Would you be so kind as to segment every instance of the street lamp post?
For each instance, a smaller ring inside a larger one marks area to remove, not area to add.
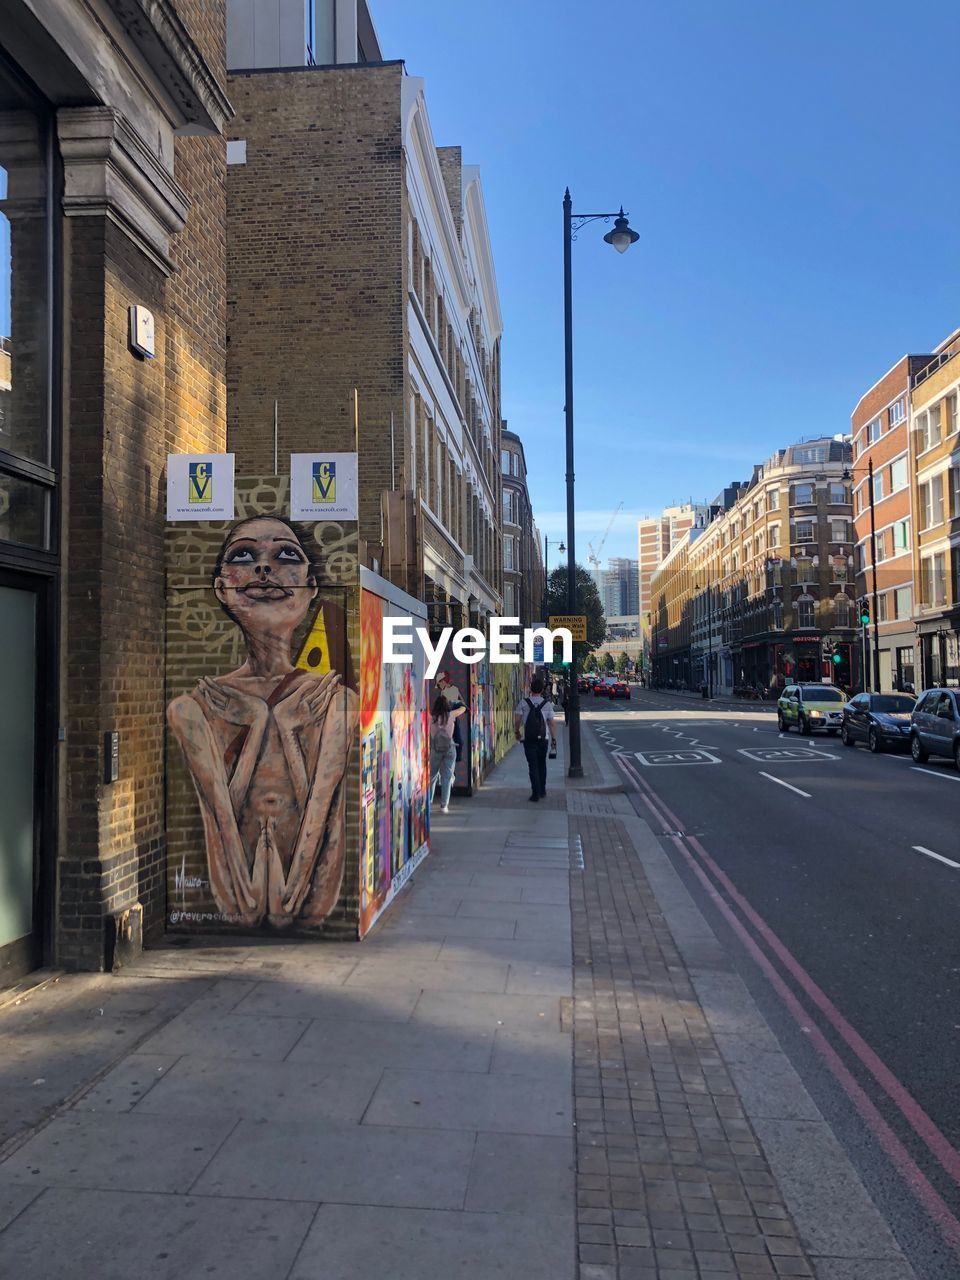
[[[614,221],[614,228],[602,238],[621,254],[640,238],[630,227],[622,206],[618,213],[573,214],[571,193],[567,187],[563,201],[564,243],[565,434],[566,450],[566,480],[568,571],[567,609],[570,615],[577,613],[574,489],[573,349],[572,344],[572,243],[580,229],[588,223],[597,220]],[[582,776],[578,668],[576,649],[574,648],[571,665],[568,710],[568,776],[577,778]]]
[[[550,540],[545,536],[544,543],[545,548],[544,553],[544,589],[541,613],[543,623],[546,624],[547,620],[547,600],[549,589],[549,552]],[[560,554],[564,553],[566,549],[562,539],[557,547]]]

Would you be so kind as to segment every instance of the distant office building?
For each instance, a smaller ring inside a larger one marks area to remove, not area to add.
[[[659,566],[683,538],[689,529],[707,523],[710,508],[705,504],[690,503],[667,507],[658,515],[644,518],[638,521],[638,574],[637,578],[638,608],[642,635],[649,656],[650,617],[652,608],[651,584]]]

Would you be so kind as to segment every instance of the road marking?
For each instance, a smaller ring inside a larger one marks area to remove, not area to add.
[[[944,864],[955,869],[960,869],[960,863],[947,858],[933,851],[922,846],[911,846],[914,850],[919,852]]]
[[[949,780],[956,782],[960,782],[960,777],[946,773],[917,766],[912,766],[912,770],[918,772],[922,772],[938,778]]]
[[[788,789],[805,798],[812,798],[810,793],[803,791],[796,787],[773,775],[768,774],[763,771],[759,771],[760,775]]]
[[[750,749],[738,749],[737,753],[761,762],[785,763],[792,762],[808,762],[814,760],[838,760],[839,756],[815,749],[801,747],[783,748],[763,747]]]
[[[633,753],[635,757],[643,765],[648,767],[655,766],[717,764],[721,763],[720,758],[702,748],[691,750],[657,751],[644,753],[638,752]]]

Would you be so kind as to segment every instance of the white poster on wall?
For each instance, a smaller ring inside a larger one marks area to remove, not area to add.
[[[358,454],[353,453],[296,453],[290,455],[291,499],[291,518],[299,520],[358,520]]]
[[[174,454],[167,457],[167,521],[209,520],[213,521],[232,520],[235,514],[234,499],[234,454],[216,454],[196,455]]]

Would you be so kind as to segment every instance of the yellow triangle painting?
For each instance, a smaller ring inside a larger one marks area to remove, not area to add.
[[[296,667],[320,675],[329,673],[331,669],[329,649],[322,604],[318,609],[312,627],[303,644],[296,662]]]

